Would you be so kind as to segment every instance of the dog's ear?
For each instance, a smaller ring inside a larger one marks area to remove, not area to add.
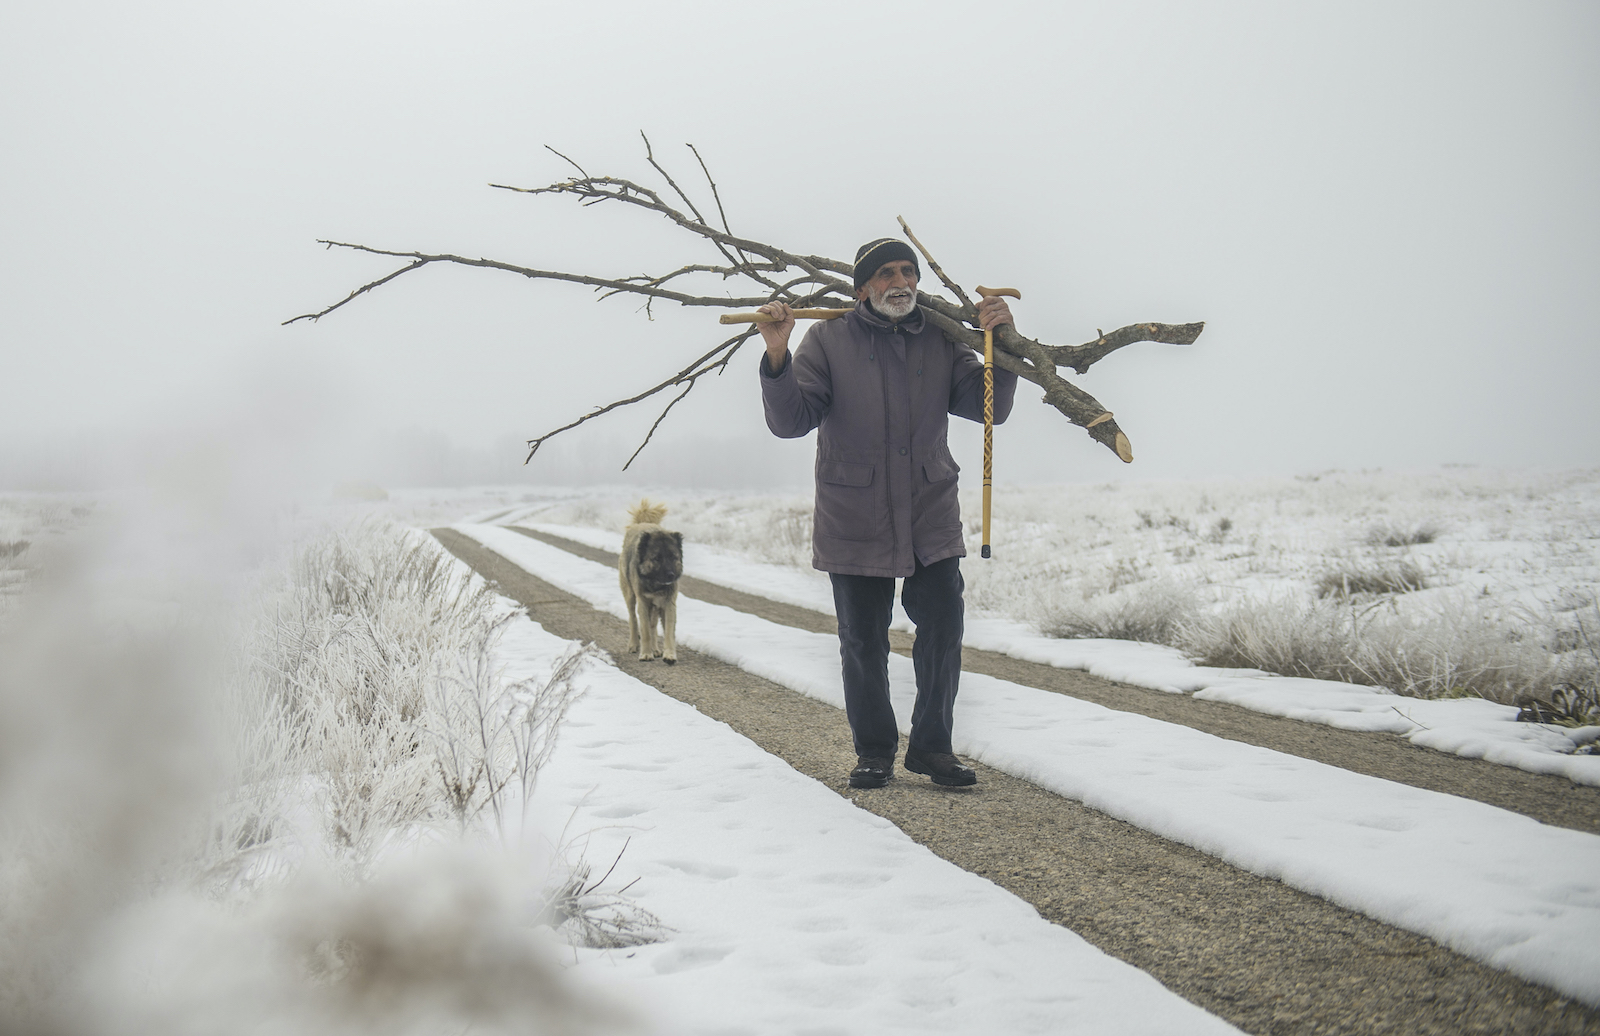
[[[652,533],[647,531],[641,533],[637,543],[637,550],[642,555],[648,551],[650,540]]]
[[[680,532],[673,532],[672,534],[681,555],[681,553],[683,542],[683,534]]]

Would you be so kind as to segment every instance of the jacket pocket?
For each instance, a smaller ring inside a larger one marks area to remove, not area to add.
[[[884,508],[880,506],[875,488],[875,465],[840,461],[819,461],[817,468],[817,483],[815,530],[817,537],[856,541],[874,539],[880,531]]]
[[[818,463],[817,476],[819,481],[828,484],[849,487],[866,487],[872,484],[874,473],[874,465],[839,461],[822,461]]]
[[[925,461],[923,465],[925,476],[929,484],[955,478],[960,470],[953,457],[947,455]]]

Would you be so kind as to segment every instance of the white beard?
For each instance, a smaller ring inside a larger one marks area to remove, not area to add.
[[[890,289],[881,293],[869,288],[869,299],[873,307],[883,316],[893,321],[899,321],[910,315],[916,307],[916,298],[915,291],[906,289]]]

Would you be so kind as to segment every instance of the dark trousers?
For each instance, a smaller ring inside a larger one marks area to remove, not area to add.
[[[964,616],[964,581],[959,570],[959,558],[952,557],[925,567],[918,561],[913,574],[905,579],[900,600],[917,630],[912,654],[917,691],[908,745],[922,753],[950,753],[953,710],[959,683]],[[857,756],[891,758],[897,754],[899,735],[889,695],[888,658],[890,647],[888,635],[895,589],[894,578],[831,574],[840,642],[846,710]]]

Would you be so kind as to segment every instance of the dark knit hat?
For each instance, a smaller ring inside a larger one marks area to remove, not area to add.
[[[886,237],[869,242],[858,249],[853,273],[855,289],[859,291],[885,263],[897,260],[909,260],[917,270],[920,279],[920,268],[916,254],[908,244],[896,238]]]

